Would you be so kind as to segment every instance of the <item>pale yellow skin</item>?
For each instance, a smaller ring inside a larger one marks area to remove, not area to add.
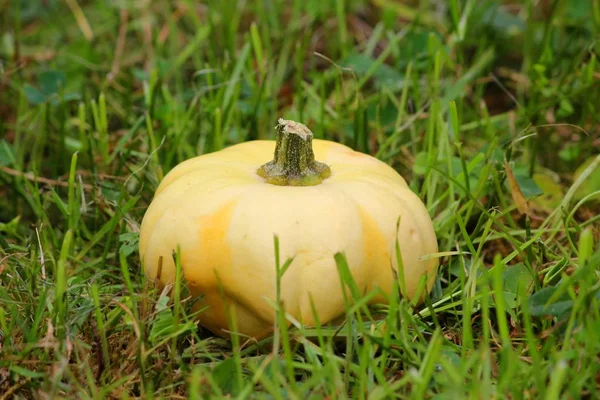
[[[237,333],[260,338],[271,331],[275,321],[276,275],[273,236],[279,236],[281,263],[291,257],[296,257],[282,279],[281,299],[287,312],[306,325],[314,325],[311,297],[322,324],[342,315],[346,309],[334,253],[345,253],[351,272],[360,289],[367,293],[377,287],[389,294],[394,286],[394,272],[397,268],[395,248],[397,219],[401,217],[398,239],[401,250],[408,298],[415,296],[420,278],[426,274],[426,291],[431,290],[439,261],[434,257],[423,261],[419,258],[439,251],[430,216],[422,202],[407,186],[403,178],[387,164],[334,142],[313,140],[315,159],[331,166],[332,175],[319,185],[304,187],[270,185],[256,174],[256,169],[273,157],[275,141],[254,141],[233,146],[224,150],[185,161],[170,172],[161,183],[142,223],[139,246],[144,269],[150,278],[156,278],[159,256],[163,258],[160,280],[162,284],[172,283],[176,272],[172,254],[180,246],[182,270],[192,295],[203,296],[196,307],[207,308],[200,315],[200,323],[218,335],[227,336],[229,328],[222,298],[237,316]],[[372,302],[385,302],[385,297],[379,294]]]

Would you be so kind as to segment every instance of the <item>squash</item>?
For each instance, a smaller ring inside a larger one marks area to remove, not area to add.
[[[274,245],[274,234],[279,237],[281,262],[294,257],[281,280],[281,300],[286,312],[305,325],[315,325],[312,303],[315,307],[319,322],[324,325],[345,313],[344,295],[334,254],[343,251],[356,284],[365,294],[376,288],[382,289],[370,303],[385,303],[398,277],[396,242],[400,246],[406,296],[411,299],[432,289],[439,263],[435,257],[422,257],[439,251],[431,219],[423,203],[408,187],[404,179],[391,167],[375,158],[331,141],[317,140],[306,126],[296,122],[279,119],[276,141],[259,140],[234,145],[226,149],[187,160],[170,171],[161,182],[142,222],[139,243],[140,256],[146,275],[164,285],[174,282],[176,271],[173,253],[179,249],[182,272],[191,295],[196,298],[200,324],[217,335],[229,337],[227,310],[234,316],[238,334],[259,338],[272,332],[276,315],[274,306],[277,286]],[[264,164],[274,154],[273,160]]]

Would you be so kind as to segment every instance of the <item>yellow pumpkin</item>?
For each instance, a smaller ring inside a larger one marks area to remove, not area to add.
[[[226,309],[234,309],[238,333],[254,337],[264,336],[273,329],[275,320],[276,278],[274,235],[279,236],[281,261],[295,257],[281,280],[281,299],[287,313],[309,326],[315,323],[311,301],[315,306],[321,324],[345,314],[345,302],[334,254],[343,251],[357,286],[366,293],[378,287],[388,294],[393,290],[398,271],[395,248],[398,240],[402,256],[406,295],[412,299],[423,276],[429,292],[435,279],[438,263],[435,257],[422,258],[439,250],[431,219],[423,203],[408,187],[404,179],[391,167],[375,158],[334,142],[314,139],[309,129],[300,123],[280,119],[277,128],[277,141],[251,141],[185,161],[169,172],[160,184],[142,222],[139,245],[141,260],[148,276],[164,285],[174,282],[176,270],[172,255],[179,246],[182,271],[191,294],[199,299],[196,306],[204,309],[199,318],[201,324],[217,335],[229,336]],[[371,303],[386,302],[386,296],[378,295]]]

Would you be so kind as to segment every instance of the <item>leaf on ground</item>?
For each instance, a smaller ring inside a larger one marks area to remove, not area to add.
[[[238,386],[238,380],[233,378],[236,374],[236,362],[234,357],[226,359],[217,365],[212,371],[212,377],[224,394],[235,394],[239,393],[240,389]]]
[[[531,273],[531,271],[522,263],[507,268],[503,271],[504,297],[508,306],[512,309],[516,307],[520,302],[517,300],[531,293],[533,289],[533,282],[534,278]]]
[[[402,75],[387,64],[381,64],[372,75],[376,87],[381,88],[386,87],[395,90],[401,89],[403,85],[404,79]],[[358,77],[365,75],[369,70],[375,61],[374,59],[366,55],[358,53],[354,53],[349,55],[346,59],[341,62],[342,66],[352,69]]]
[[[529,307],[531,315],[537,317],[546,316],[544,315],[558,316],[562,315],[573,307],[573,302],[566,293],[563,294],[553,301],[549,302],[559,288],[554,286],[555,287],[548,287],[541,290],[532,295],[529,299]]]
[[[25,84],[23,89],[26,97],[29,102],[33,105],[39,105],[45,102],[46,100],[46,96],[40,90],[29,84]]]
[[[132,254],[136,251],[138,247],[139,233],[135,232],[128,232],[120,235],[118,240],[122,243],[118,251],[126,257]]]
[[[533,283],[534,277],[528,267],[522,263],[520,263],[510,267],[506,268],[503,272],[504,289],[507,291],[518,294],[522,294],[530,292],[532,288],[531,285]]]
[[[53,70],[49,70],[41,73],[39,77],[39,82],[41,91],[47,95],[57,94],[64,86],[66,82],[66,77],[64,72]]]
[[[528,199],[541,195],[543,192],[536,183],[531,176],[527,173],[519,173],[515,169],[514,174],[520,189],[524,197]]]

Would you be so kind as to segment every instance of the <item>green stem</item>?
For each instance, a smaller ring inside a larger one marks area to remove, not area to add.
[[[257,170],[257,174],[265,179],[267,183],[280,186],[313,186],[319,184],[331,175],[331,170],[326,164],[315,161],[312,145],[313,133],[304,125],[294,121],[279,119],[277,127],[277,140],[273,160],[263,165]]]

